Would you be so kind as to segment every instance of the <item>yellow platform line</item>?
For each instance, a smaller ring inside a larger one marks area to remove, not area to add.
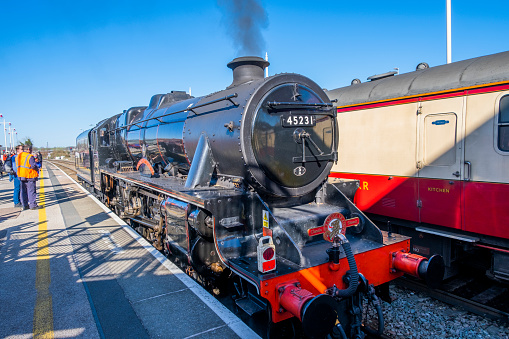
[[[34,338],[54,339],[53,324],[52,297],[49,289],[51,281],[50,270],[50,262],[48,238],[47,221],[45,206],[45,200],[43,174],[42,169],[40,171],[39,205],[42,207],[39,210],[38,242],[36,272],[36,280],[35,284],[37,295],[34,312],[33,327],[33,334]]]

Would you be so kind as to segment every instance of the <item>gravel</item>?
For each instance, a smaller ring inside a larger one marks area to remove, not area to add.
[[[385,324],[384,335],[394,338],[431,338],[435,339],[444,338],[481,338],[509,338],[509,323],[499,322],[484,318],[465,311],[461,308],[452,306],[431,298],[421,293],[412,291],[395,285],[390,285],[390,292],[393,300],[391,304],[381,301]],[[377,318],[375,309],[370,305],[366,317],[368,327],[377,328]]]

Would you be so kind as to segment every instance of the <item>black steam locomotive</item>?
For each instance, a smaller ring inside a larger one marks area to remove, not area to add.
[[[227,64],[233,71],[233,83],[224,90],[199,98],[180,92],[154,95],[148,107],[134,107],[101,122],[77,138],[77,168],[80,181],[157,248],[172,258],[205,287],[216,291],[229,282],[237,306],[248,313],[267,312],[271,325],[295,318],[308,337],[323,337],[334,330],[349,337],[361,336],[363,295],[374,301],[373,286],[379,286],[408,272],[434,283],[441,279],[443,268],[439,257],[428,260],[409,253],[409,238],[382,232],[351,203],[359,182],[327,178],[332,166],[337,159],[338,134],[336,122],[336,109],[319,86],[306,77],[296,74],[280,74],[264,79],[263,70],[269,63],[258,57],[240,57]]]

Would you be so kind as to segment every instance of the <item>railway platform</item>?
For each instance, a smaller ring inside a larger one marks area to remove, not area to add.
[[[189,277],[150,245],[120,219],[74,182],[71,178],[51,164],[45,163],[38,184],[39,210],[22,210],[12,204],[13,185],[5,176],[0,182],[0,309],[1,315],[0,338],[75,338],[191,338],[227,337],[254,338],[258,337],[252,330]]]

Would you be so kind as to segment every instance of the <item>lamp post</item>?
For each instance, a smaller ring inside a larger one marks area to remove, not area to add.
[[[9,123],[9,150],[12,149],[12,144],[11,140],[12,140],[11,128],[11,124],[9,121],[8,125]]]
[[[5,151],[7,151],[7,142],[6,135],[5,118],[3,117],[4,116],[0,114],[0,118],[2,118],[3,119],[4,131],[4,141]]]
[[[14,127],[11,134],[11,150],[13,150],[15,146],[15,141],[14,143],[15,137],[14,139],[15,134],[17,134],[16,130]]]
[[[8,151],[7,140],[7,135],[9,135],[9,148],[11,148],[11,122],[7,122],[5,121],[5,117],[1,114],[0,113],[0,118],[2,118],[4,127],[4,151],[6,152]],[[7,123],[9,131],[7,132]]]
[[[451,49],[452,51],[451,32],[451,0],[446,0],[446,54],[447,64],[451,63],[452,59],[452,54]]]

